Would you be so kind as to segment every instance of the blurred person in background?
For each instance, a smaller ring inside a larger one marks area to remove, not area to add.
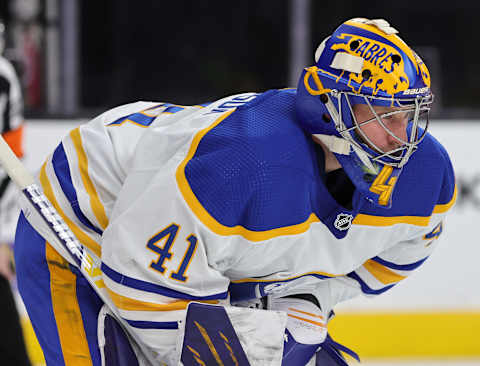
[[[19,316],[11,286],[11,282],[15,277],[13,257],[11,246],[14,240],[15,224],[19,211],[17,190],[4,170],[0,168],[0,308],[1,318],[0,322],[2,330],[0,340],[0,360],[3,365],[30,365],[22,332]],[[2,55],[5,47],[5,25],[0,21],[0,125],[2,136],[19,158],[23,156],[22,136],[23,132],[23,107],[21,87],[13,65]]]
[[[135,102],[112,109],[70,132],[41,166],[36,180],[91,257],[102,266],[82,273],[63,247],[51,245],[34,210],[25,209],[18,222],[15,243],[18,285],[48,365],[126,365],[143,365],[136,348],[131,349],[95,289],[105,294],[130,332],[153,354],[157,364],[176,366],[236,364],[302,366],[348,365],[341,353],[349,350],[330,339],[327,329],[335,305],[360,295],[375,296],[386,292],[421,266],[436,248],[445,216],[456,199],[454,171],[444,147],[427,130],[429,113],[433,100],[429,71],[418,55],[397,35],[398,31],[382,19],[355,18],[343,23],[318,46],[312,65],[304,68],[296,89],[279,89],[239,94],[201,105],[185,106],[161,102]]]

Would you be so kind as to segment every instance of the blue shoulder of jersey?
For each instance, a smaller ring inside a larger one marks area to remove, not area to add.
[[[343,238],[347,233],[349,225],[340,225],[341,218],[353,218],[357,213],[339,206],[325,188],[314,143],[298,125],[295,113],[295,90],[271,90],[242,105],[203,135],[190,159],[185,164],[184,175],[196,202],[189,205],[202,222],[215,232],[224,235],[240,235],[252,241],[264,240],[280,235],[302,233],[314,222],[322,221],[337,238]],[[377,225],[378,218],[386,218],[390,224],[398,223],[391,217],[402,218],[399,222],[412,222],[403,218],[413,217],[425,227],[432,212],[444,212],[453,204],[455,193],[454,173],[448,156],[442,145],[428,134],[400,175],[393,194],[391,209],[386,209],[374,206],[365,201],[353,223]]]
[[[215,227],[215,231],[228,234],[240,234],[252,239],[260,240],[271,236],[267,233],[280,229],[289,230],[302,229],[297,226],[308,225],[318,201],[316,184],[320,181],[315,149],[311,138],[305,134],[296,121],[295,110],[295,90],[286,90],[271,90],[260,95],[250,102],[241,106],[202,137],[194,154],[185,166],[185,176],[192,192],[204,210],[203,214],[210,216],[202,219]]]

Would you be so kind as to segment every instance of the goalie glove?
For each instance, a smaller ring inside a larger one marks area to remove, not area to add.
[[[295,366],[303,366],[307,364],[325,340],[327,336],[327,314],[323,314],[322,310],[315,304],[307,300],[299,298],[288,297],[284,298],[269,298],[268,305],[268,309],[286,312],[288,317],[285,332],[282,365]]]

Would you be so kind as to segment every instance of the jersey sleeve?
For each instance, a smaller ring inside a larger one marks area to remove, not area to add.
[[[440,163],[445,167],[438,198],[432,210],[428,225],[422,230],[413,230],[412,238],[407,238],[376,256],[368,260],[359,268],[346,275],[348,278],[356,282],[363,294],[370,295],[377,295],[389,290],[402,280],[409,276],[427,260],[437,245],[438,240],[444,228],[446,215],[455,202],[457,193],[453,168],[447,153],[441,145],[437,143]]]
[[[124,121],[123,127],[111,126],[114,122],[127,119],[132,115],[155,105],[154,103],[138,102],[116,108],[100,115],[89,122],[69,132],[42,165],[37,175],[38,182],[48,199],[56,209],[82,244],[89,249],[91,254],[100,257],[101,249],[101,236],[108,223],[115,200],[121,188],[131,153],[144,130]]]
[[[374,297],[382,294],[391,289],[397,284],[411,275],[427,261],[438,244],[438,240],[444,228],[446,210],[433,215],[429,226],[423,233],[409,240],[401,241],[394,246],[367,260],[355,270],[345,275],[328,279],[317,284],[311,293],[316,296],[323,310],[328,312],[340,303],[362,295],[369,297]],[[447,206],[451,207],[455,199],[454,195]],[[439,210],[448,209],[444,206],[435,206]]]
[[[188,137],[192,135],[189,128],[184,134],[177,128],[171,128],[171,134],[164,131],[180,113],[187,114],[190,110],[183,110],[174,115],[167,121],[158,120],[138,142],[125,172],[125,177],[109,219],[109,223],[102,236],[102,278],[109,296],[122,317],[145,344],[157,354],[159,359],[170,364],[177,352],[176,344],[179,333],[179,323],[184,320],[187,306],[191,301],[218,304],[228,303],[228,279],[210,263],[206,244],[209,233],[204,231],[185,203],[178,189],[175,173],[181,157],[188,148]]]
[[[457,191],[453,170],[446,152],[442,148],[442,155],[446,167],[437,204],[433,207],[428,225],[422,229],[412,228],[412,234],[396,244],[364,262],[360,267],[343,276],[329,280],[327,284],[320,285],[316,291],[317,298],[324,302],[328,308],[332,309],[336,304],[355,297],[359,295],[374,296],[384,293],[409,276],[425,263],[438,245],[438,238],[442,235],[446,221],[446,216],[456,201]]]
[[[362,266],[346,275],[349,279],[354,281],[361,292],[366,295],[378,295],[384,293],[409,276],[427,260],[437,245],[437,239],[443,231],[443,220],[435,225],[430,231],[414,239],[398,243],[397,245],[364,262]]]

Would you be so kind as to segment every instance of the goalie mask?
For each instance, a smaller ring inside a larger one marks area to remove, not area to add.
[[[390,207],[392,193],[397,179],[405,165],[425,135],[428,124],[428,115],[433,98],[430,89],[430,76],[427,68],[418,55],[397,36],[398,32],[382,19],[369,20],[362,18],[355,18],[344,23],[329,37],[322,42],[315,54],[316,65],[304,69],[298,84],[296,107],[298,118],[303,128],[325,144],[334,154],[358,190],[370,201],[382,207]],[[387,148],[378,145],[365,131],[368,123],[378,123],[395,143],[395,147]],[[408,118],[407,130],[401,135],[391,130],[385,121],[394,117]],[[368,108],[371,117],[365,120],[359,120],[355,117],[354,108],[358,104],[364,104],[363,109]],[[378,112],[383,109],[389,112]]]

